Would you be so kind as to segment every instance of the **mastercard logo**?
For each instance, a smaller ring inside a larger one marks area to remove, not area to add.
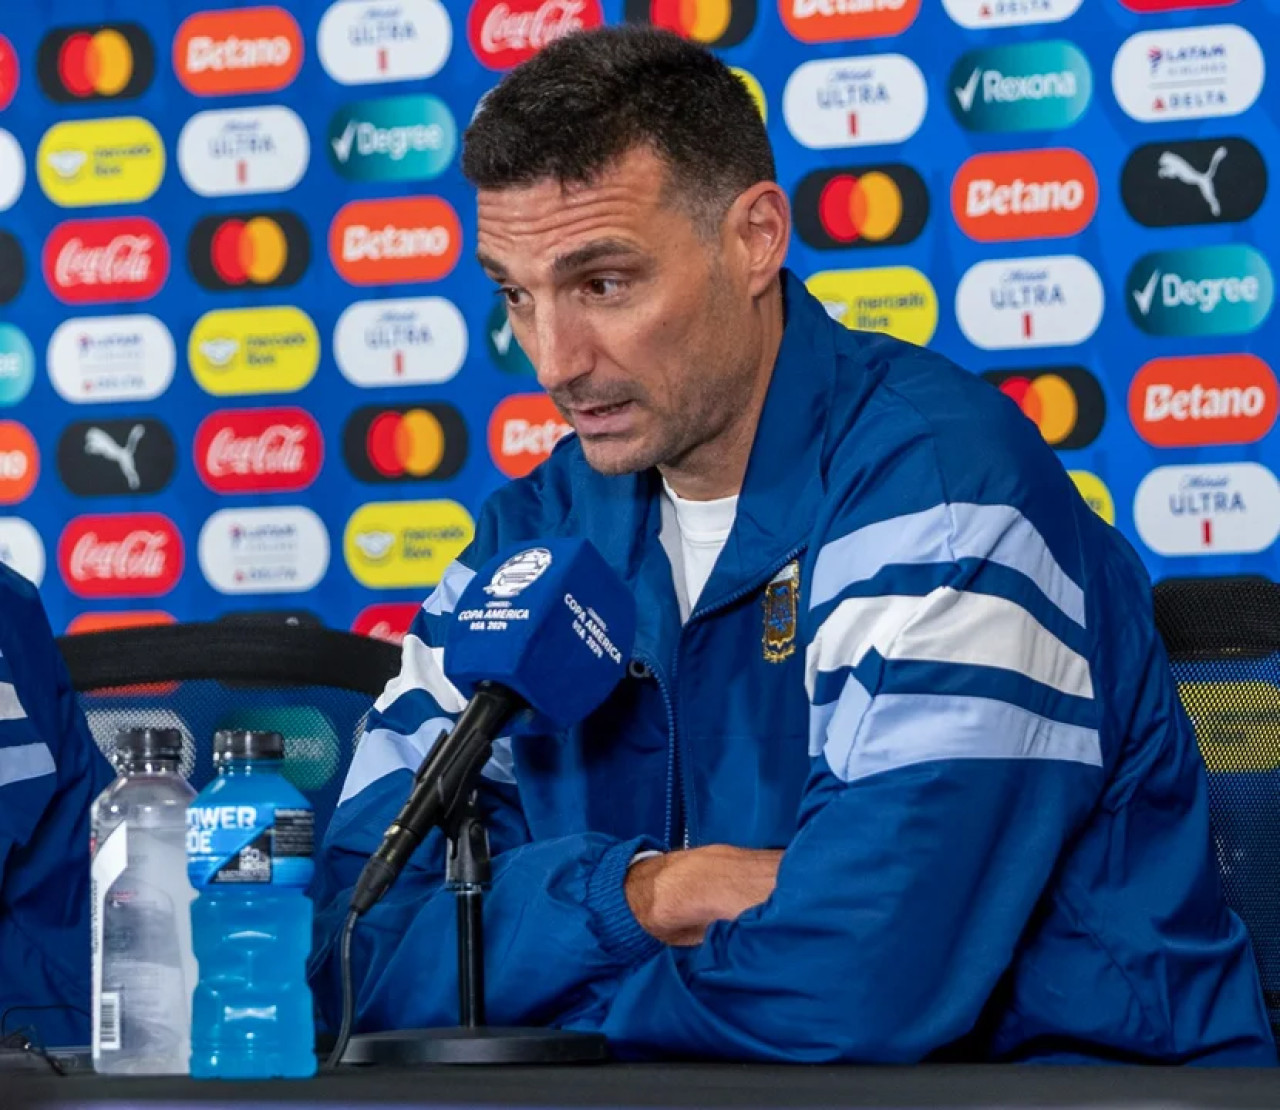
[[[625,21],[647,23],[676,33],[687,39],[709,47],[725,48],[739,44],[746,38],[756,22],[756,0],[626,0],[624,10]]]
[[[803,241],[818,249],[902,245],[915,240],[924,228],[929,212],[928,190],[920,175],[912,168],[898,163],[871,166],[820,170],[806,175],[797,186],[794,197],[796,229]]]
[[[372,483],[449,479],[458,473],[468,453],[467,429],[460,413],[449,404],[426,404],[391,406],[366,406],[355,411],[347,421],[343,438],[344,457],[351,472],[359,480]]]
[[[11,102],[17,90],[20,74],[17,54],[9,40],[0,34],[0,110],[5,109]]]
[[[25,426],[15,421],[0,421],[0,504],[12,504],[23,500],[32,492],[39,474],[39,453],[34,438]]]
[[[285,211],[272,211],[209,216],[196,223],[188,242],[188,262],[195,280],[206,289],[221,291],[245,288],[271,288],[292,286],[303,276],[310,262],[310,241],[304,224],[295,214]]]
[[[45,36],[38,49],[36,66],[37,78],[45,94],[56,103],[67,103],[136,98],[149,87],[155,75],[155,56],[151,40],[139,24],[127,23],[59,28]]]
[[[1097,438],[1105,421],[1106,409],[1105,397],[1097,379],[1081,366],[1059,366],[1029,371],[1016,370],[986,372],[983,377],[1016,403],[1024,414],[1036,424],[1046,442],[1057,450],[1075,450],[1087,446]]]

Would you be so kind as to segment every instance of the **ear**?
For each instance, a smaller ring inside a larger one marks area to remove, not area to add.
[[[791,234],[791,215],[789,201],[785,192],[775,182],[760,182],[739,195],[731,207],[725,222],[726,231],[736,241],[732,245],[743,266],[743,274],[750,296],[757,297],[773,285],[784,263]]]

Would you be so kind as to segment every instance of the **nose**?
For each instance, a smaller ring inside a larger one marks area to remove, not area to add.
[[[588,330],[570,314],[555,308],[550,308],[537,314],[534,330],[535,350],[529,353],[540,385],[549,393],[559,390],[591,372],[594,360]]]

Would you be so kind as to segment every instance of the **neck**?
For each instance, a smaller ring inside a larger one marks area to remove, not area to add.
[[[742,487],[757,429],[781,343],[784,319],[781,279],[779,277],[757,301],[753,310],[759,338],[751,392],[745,404],[739,407],[722,430],[681,457],[658,466],[660,473],[674,492],[685,500],[712,500],[737,495]]]

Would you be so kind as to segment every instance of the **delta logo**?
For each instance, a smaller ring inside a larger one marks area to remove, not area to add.
[[[1047,444],[1058,450],[1074,450],[1083,448],[1095,441],[1105,423],[1106,403],[1100,382],[1082,366],[1067,365],[1028,370],[1003,370],[986,372],[981,376],[1015,402],[1021,410],[1038,428]]]
[[[966,29],[981,29],[1062,22],[1078,10],[1084,0],[943,0],[943,6],[952,20]]]
[[[974,155],[962,165],[951,185],[952,214],[961,230],[973,240],[988,242],[1073,236],[1084,230],[1093,219],[1100,195],[1095,169],[1085,156],[1067,148],[1045,149]]]
[[[45,242],[43,253],[43,268],[46,281],[54,296],[64,303],[77,305],[144,301],[158,293],[168,277],[170,258],[168,244],[161,229],[152,220],[142,217],[68,221],[56,227]]]
[[[474,54],[483,65],[494,70],[510,69],[531,57],[549,43],[570,33],[597,28],[605,22],[599,0],[476,0],[469,12],[467,22],[468,39]]]
[[[309,487],[319,474],[324,459],[324,441],[319,425],[307,411],[295,407],[223,410],[209,414],[197,428],[194,445],[194,459],[198,475],[208,488],[219,494],[294,492]]]
[[[9,106],[15,96],[20,80],[20,70],[16,52],[10,41],[4,36],[0,34],[0,112]]]
[[[212,197],[285,192],[297,186],[310,162],[310,143],[306,127],[296,113],[282,105],[261,108],[209,110],[192,116],[183,127],[178,140],[178,164],[185,184],[200,197]]]
[[[58,542],[58,557],[61,574],[70,592],[80,598],[151,597],[166,594],[174,588],[182,574],[184,554],[181,536],[173,521],[160,513],[92,514],[75,518],[64,529]]]
[[[385,483],[422,480],[446,480],[456,475],[467,457],[468,449],[467,429],[459,412],[452,406],[439,402],[415,405],[367,406],[356,410],[347,421],[343,436],[344,457],[351,472],[358,480],[370,483]]]
[[[624,19],[628,22],[646,23],[672,32],[707,47],[720,49],[735,46],[743,42],[754,26],[757,18],[756,0],[624,0]]]
[[[460,256],[462,243],[461,226],[456,212],[445,200],[435,197],[350,202],[338,211],[330,228],[329,243],[331,260],[337,273],[352,285],[373,285],[435,281],[451,273]]]
[[[1232,244],[1151,253],[1140,258],[1130,270],[1126,283],[1126,303],[1131,320],[1143,331],[1157,336],[1192,336],[1245,334],[1258,328],[1270,313],[1274,296],[1273,276],[1264,257],[1252,247]]]
[[[27,427],[15,421],[0,420],[0,504],[7,505],[14,504],[27,498],[34,488],[40,471],[40,455],[35,441]]]
[[[51,383],[62,398],[70,403],[89,404],[150,400],[163,394],[171,383],[176,364],[176,352],[172,337],[161,321],[150,315],[113,315],[93,318],[75,318],[63,321],[54,332],[47,349],[47,365]]]
[[[795,38],[807,43],[820,43],[898,35],[911,26],[919,14],[921,0],[779,0],[779,10],[784,25]]]
[[[294,593],[310,590],[318,586],[328,568],[330,557],[329,535],[322,521],[313,511],[302,506],[273,506],[223,509],[210,516],[201,529],[197,547],[198,560],[206,581],[222,594]]]
[[[872,166],[819,170],[806,175],[795,189],[794,204],[797,233],[809,246],[823,250],[862,247],[902,245],[914,241],[925,226],[929,211],[928,189],[916,170],[901,164],[881,164]]]
[[[164,177],[166,161],[163,141],[153,125],[139,116],[111,119],[58,123],[46,132],[37,148],[36,165],[38,181],[48,198],[61,207],[132,203],[146,200],[156,193]]]
[[[955,297],[956,314],[962,332],[971,344],[981,349],[992,350],[1079,345],[1092,336],[1102,320],[1104,301],[1102,281],[1091,264],[1078,256],[1062,255],[978,262],[961,277]]]
[[[37,80],[45,94],[57,104],[137,98],[150,86],[155,74],[155,57],[152,42],[142,27],[135,23],[123,23],[66,27],[53,30],[43,38],[37,50],[36,67]]]
[[[271,6],[224,11],[206,11],[190,16],[179,27],[173,46],[173,65],[179,81],[187,91],[200,96],[212,96],[272,92],[285,88],[297,78],[304,56],[303,36],[295,19],[283,7]]]
[[[962,55],[952,68],[948,82],[948,102],[957,121],[969,131],[1000,132],[1065,129],[1081,118],[1091,99],[1093,83],[1089,64],[1079,49],[1066,40],[1051,40],[972,50]]]
[[[215,396],[227,396],[295,392],[306,386],[317,372],[320,356],[320,340],[312,319],[299,307],[217,309],[198,318],[188,340],[188,359],[193,375],[202,389]]]
[[[474,538],[474,521],[464,506],[451,500],[374,502],[363,505],[349,518],[344,533],[344,553],[349,570],[358,583],[371,589],[425,588],[435,586],[449,565]]]
[[[488,428],[488,444],[492,460],[499,471],[509,478],[522,478],[548,458],[559,440],[574,430],[564,419],[547,394],[543,393],[509,395],[497,405],[490,417]]]
[[[1122,43],[1112,63],[1112,86],[1117,101],[1126,115],[1143,122],[1155,122],[1239,115],[1257,100],[1264,82],[1265,64],[1261,48],[1251,32],[1233,24],[1139,32]]]
[[[411,627],[414,620],[421,608],[420,604],[413,602],[375,603],[362,610],[353,621],[351,629],[354,633],[400,646]]]
[[[333,350],[341,374],[354,385],[366,388],[392,386],[441,384],[452,379],[461,369],[468,347],[467,328],[461,313],[453,303],[441,297],[359,301],[345,308],[334,329]]]
[[[911,267],[894,266],[854,270],[821,271],[808,278],[805,285],[823,304],[829,316],[852,330],[880,332],[923,347],[932,338],[938,322],[939,312],[936,292],[926,275]]]
[[[1130,420],[1141,438],[1156,447],[1180,447],[1247,444],[1257,442],[1269,433],[1277,418],[1277,381],[1269,366],[1254,355],[1234,354],[1156,358],[1143,365],[1130,385],[1128,401]]]
[[[925,116],[928,94],[923,75],[915,63],[901,53],[807,61],[789,75],[783,93],[783,115],[789,131],[802,146],[818,149],[899,143],[911,137],[919,128]]]
[[[305,226],[299,217],[290,212],[277,210],[208,216],[197,222],[188,240],[188,263],[195,279],[204,289],[223,291],[245,288],[274,288],[292,286],[304,275],[310,260],[310,242]]]
[[[457,127],[451,112],[441,99],[429,95],[409,95],[354,103],[341,108],[330,121],[327,147],[332,165],[345,178],[356,181],[401,181],[428,180],[441,174],[454,158],[457,145]]]
[[[1245,462],[1210,466],[1164,466],[1149,472],[1139,485],[1134,500],[1134,522],[1140,538],[1152,550],[1167,557],[1219,554],[1250,554],[1268,550],[1280,534],[1280,483],[1269,469],[1257,463]]]
[[[26,261],[20,243],[10,232],[0,230],[0,305],[6,304],[17,297],[25,283],[26,273]]]
[[[445,6],[437,0],[338,0],[326,9],[318,25],[317,44],[322,66],[334,82],[349,85],[416,80],[432,77],[444,64],[452,50],[452,26]]]

